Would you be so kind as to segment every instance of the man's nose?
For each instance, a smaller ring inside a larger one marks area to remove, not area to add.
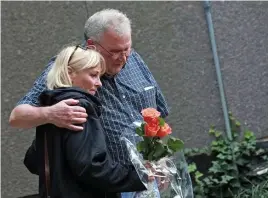
[[[119,60],[123,62],[126,62],[127,58],[126,54],[122,54],[119,56]]]

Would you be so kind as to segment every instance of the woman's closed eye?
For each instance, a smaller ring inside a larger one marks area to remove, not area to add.
[[[99,73],[92,73],[94,74],[90,74],[90,76],[95,78],[99,77]]]

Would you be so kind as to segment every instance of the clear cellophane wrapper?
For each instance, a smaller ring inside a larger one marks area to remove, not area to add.
[[[187,167],[187,163],[184,157],[183,152],[178,152],[174,155],[169,157],[165,157],[157,161],[150,162],[145,160],[144,161],[142,155],[138,151],[135,145],[126,137],[122,137],[121,139],[126,145],[131,163],[133,164],[142,182],[146,186],[147,190],[139,192],[135,195],[135,198],[193,198],[193,192],[191,179]],[[148,176],[154,176],[155,180],[151,181],[148,180]],[[145,168],[149,166],[152,168]]]

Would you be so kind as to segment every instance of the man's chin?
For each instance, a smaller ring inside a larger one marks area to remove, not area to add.
[[[109,75],[112,75],[113,76],[119,73],[121,70],[123,66],[124,65],[118,65],[120,66],[116,67],[116,69],[111,70],[113,71],[109,71],[105,72]]]

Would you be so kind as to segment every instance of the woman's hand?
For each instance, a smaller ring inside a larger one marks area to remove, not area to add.
[[[155,180],[157,181],[157,184],[160,191],[167,189],[170,183],[169,178],[165,176],[162,172],[156,171],[153,167],[150,162],[146,162],[145,166],[149,171],[149,182],[151,182]]]
[[[153,177],[154,173],[153,175],[154,171],[155,171],[150,163],[151,162],[146,162],[145,167],[148,169],[149,173],[148,180],[149,182],[153,182],[155,179],[154,175]]]

